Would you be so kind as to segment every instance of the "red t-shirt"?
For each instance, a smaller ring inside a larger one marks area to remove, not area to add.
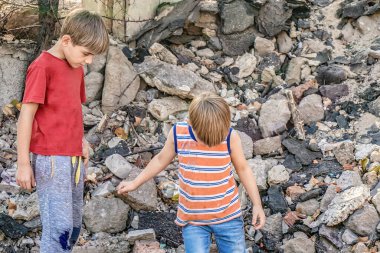
[[[38,103],[39,106],[34,118],[30,146],[30,151],[37,154],[48,155],[81,156],[82,154],[83,123],[81,103],[85,102],[84,72],[82,67],[76,68],[72,68],[67,61],[56,57],[47,52],[43,52],[29,67],[27,71],[25,91],[23,101],[23,103]]]

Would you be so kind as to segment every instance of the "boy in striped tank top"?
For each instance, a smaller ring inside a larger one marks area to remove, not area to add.
[[[193,99],[189,109],[189,121],[176,123],[169,133],[165,145],[159,154],[155,156],[137,178],[129,182],[123,181],[117,188],[119,194],[126,194],[137,189],[140,185],[152,178],[167,167],[177,155],[179,163],[179,182],[180,190],[176,224],[183,227],[182,229],[186,253],[209,253],[211,241],[211,234],[214,234],[219,253],[245,253],[245,243],[244,228],[238,191],[233,175],[232,168],[232,163],[253,204],[253,211],[252,223],[256,230],[262,228],[265,222],[265,216],[262,206],[255,178],[244,156],[240,139],[238,134],[230,128],[230,112],[228,104],[221,97],[211,94],[203,94]]]

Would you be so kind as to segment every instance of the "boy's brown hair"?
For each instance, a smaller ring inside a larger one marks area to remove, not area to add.
[[[189,117],[190,123],[198,139],[210,147],[217,145],[224,141],[227,136],[229,131],[231,118],[230,111],[229,107],[225,100],[219,96],[209,93],[204,93],[199,96],[195,97],[191,103],[189,109]]]
[[[108,49],[109,43],[109,39],[106,27],[100,15],[97,14],[84,9],[76,9],[68,14],[65,19],[61,29],[60,36],[66,35],[70,36],[73,44],[85,47],[94,55],[104,53]]]

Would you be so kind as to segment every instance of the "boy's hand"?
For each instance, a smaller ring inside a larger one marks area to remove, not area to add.
[[[265,215],[263,208],[260,206],[255,206],[257,207],[253,207],[252,214],[252,224],[256,230],[259,229],[260,229],[264,226],[266,218]]]
[[[116,189],[118,194],[127,194],[128,192],[136,190],[138,187],[135,182],[136,181],[122,181],[117,187]]]
[[[19,165],[17,166],[16,179],[16,183],[22,188],[28,190],[32,190],[35,186],[36,185],[33,171],[31,166],[29,164],[27,165]]]
[[[83,161],[86,171],[87,173],[87,169],[89,160],[89,144],[85,138],[83,138],[82,141],[82,154],[83,154],[82,156],[84,160]]]

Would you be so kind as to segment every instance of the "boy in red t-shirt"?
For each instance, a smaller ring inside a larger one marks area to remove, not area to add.
[[[58,42],[49,50],[44,52],[28,67],[23,103],[18,121],[17,138],[18,159],[16,181],[22,188],[30,190],[36,186],[39,199],[42,227],[42,235],[40,247],[40,252],[44,253],[61,252],[70,252],[79,236],[82,220],[83,190],[84,169],[88,161],[88,145],[83,136],[83,124],[81,104],[85,102],[85,90],[83,66],[92,62],[94,55],[106,52],[109,45],[109,40],[105,25],[99,15],[82,9],[78,9],[68,14],[63,24]]]

